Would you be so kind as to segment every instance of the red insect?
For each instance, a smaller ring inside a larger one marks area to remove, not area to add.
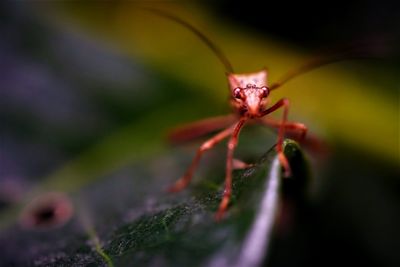
[[[244,125],[250,121],[263,124],[278,130],[276,149],[280,162],[283,168],[285,177],[291,176],[291,169],[287,159],[283,152],[283,142],[286,133],[298,141],[304,140],[308,129],[304,124],[288,121],[289,99],[283,98],[271,105],[269,96],[271,92],[298,75],[323,65],[354,56],[354,51],[348,49],[339,53],[332,53],[328,56],[316,58],[294,70],[289,72],[276,82],[268,86],[268,71],[264,69],[256,72],[239,74],[234,72],[232,66],[224,53],[199,30],[187,22],[167,12],[156,9],[149,9],[150,11],[174,21],[188,29],[200,38],[214,53],[225,67],[229,86],[230,102],[235,114],[207,119],[187,125],[174,131],[171,135],[172,140],[190,139],[219,129],[223,129],[205,142],[200,146],[190,166],[184,174],[174,185],[169,188],[169,192],[178,192],[185,188],[191,180],[194,172],[203,154],[228,137],[227,150],[225,187],[222,198],[215,219],[220,220],[224,215],[229,203],[232,191],[232,168],[244,168],[249,165],[234,158],[234,151],[237,144],[240,131]],[[281,120],[276,120],[265,116],[281,108],[284,110]]]

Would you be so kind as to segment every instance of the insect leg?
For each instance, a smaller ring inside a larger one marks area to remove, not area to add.
[[[250,164],[236,158],[234,158],[233,161],[233,169],[245,169],[253,166],[253,164]]]
[[[316,158],[322,159],[329,155],[329,147],[327,143],[314,134],[308,133],[308,129],[304,124],[295,122],[285,122],[285,132],[287,137],[292,138],[300,143],[305,149],[314,154]],[[274,128],[279,129],[281,125],[281,122],[269,117],[265,117],[258,121],[267,126]]]
[[[307,132],[307,128],[304,124],[295,122],[286,122],[284,125],[286,134],[287,134],[297,141],[301,142],[305,139]],[[270,127],[279,129],[280,128],[282,123],[281,122],[269,117],[265,117],[261,119],[261,123]]]
[[[227,115],[214,117],[205,119],[184,125],[176,128],[169,132],[168,136],[168,140],[173,143],[177,144],[185,142],[207,134],[227,127],[232,125],[237,119],[236,115]]]
[[[290,166],[286,157],[283,152],[283,143],[285,132],[285,127],[287,120],[289,104],[289,100],[285,98],[281,99],[271,107],[266,110],[262,113],[262,116],[269,114],[282,107],[283,107],[283,115],[282,120],[279,127],[278,134],[278,138],[276,148],[280,162],[284,169],[284,175],[285,177],[289,177],[291,175],[291,171]]]
[[[239,133],[246,120],[247,119],[241,119],[236,125],[234,128],[233,132],[228,142],[227,158],[226,165],[226,171],[225,186],[221,202],[220,203],[219,208],[216,214],[216,220],[221,220],[228,206],[232,190],[232,178],[233,156],[234,152],[236,145],[237,147]]]
[[[180,179],[175,182],[176,183],[167,190],[170,192],[178,192],[185,188],[189,183],[190,182],[193,175],[194,170],[196,169],[203,153],[208,150],[212,148],[218,143],[230,135],[234,130],[234,126],[232,126],[220,132],[211,138],[206,141],[199,147],[193,160],[191,164],[185,173]]]

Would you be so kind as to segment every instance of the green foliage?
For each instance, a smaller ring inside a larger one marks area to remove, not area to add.
[[[211,266],[217,261],[235,262],[242,251],[248,249],[242,245],[250,231],[259,210],[260,201],[265,193],[265,185],[268,181],[271,164],[276,155],[275,150],[271,149],[252,168],[234,171],[232,203],[225,219],[220,222],[216,222],[213,216],[221,197],[221,189],[212,189],[205,183],[200,182],[191,193],[182,196],[176,195],[166,199],[160,194],[155,208],[144,210],[134,219],[123,224],[117,224],[102,230],[101,248],[96,249],[93,243],[93,234],[89,236],[77,233],[60,251],[54,250],[54,243],[47,242],[48,248],[41,251],[39,255],[35,255],[35,266],[63,266],[96,265],[107,266],[107,258],[116,266],[191,266]],[[291,165],[300,167],[294,169],[295,173],[291,179],[305,180],[307,174],[304,159],[296,143],[286,142],[286,149]],[[131,179],[144,179],[148,181],[163,179],[163,177],[131,177]],[[90,221],[103,221],[104,214],[96,214]],[[108,186],[104,185],[100,188],[103,194],[107,194]],[[267,251],[263,251],[262,255],[256,255],[262,260],[267,255]],[[86,200],[95,204],[99,200],[94,198]],[[133,189],[131,196],[141,193]],[[209,182],[210,177],[202,177],[202,180]],[[259,238],[272,239],[271,235]],[[85,236],[92,241],[85,241]],[[146,196],[141,203],[145,203]]]

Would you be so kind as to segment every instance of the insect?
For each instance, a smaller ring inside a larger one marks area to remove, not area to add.
[[[184,189],[190,182],[202,156],[207,151],[223,140],[228,138],[227,147],[226,170],[225,183],[222,198],[215,216],[216,220],[222,219],[228,207],[232,191],[232,169],[237,168],[246,168],[247,164],[234,158],[234,152],[238,142],[239,134],[244,125],[250,122],[256,122],[274,128],[278,130],[276,147],[276,151],[285,177],[291,177],[291,167],[283,151],[283,143],[285,135],[290,134],[295,140],[300,141],[305,139],[307,132],[307,128],[304,124],[288,121],[288,115],[290,103],[287,98],[283,98],[272,104],[269,97],[271,93],[293,78],[317,67],[355,56],[360,58],[364,55],[361,49],[357,55],[352,48],[343,49],[338,53],[330,53],[329,56],[316,57],[297,68],[287,73],[275,83],[268,85],[268,73],[265,68],[258,71],[249,73],[235,73],[230,62],[223,52],[205,35],[191,24],[172,14],[158,9],[146,8],[161,16],[171,20],[185,27],[199,38],[217,57],[225,67],[228,83],[230,103],[233,109],[233,114],[203,120],[182,127],[172,132],[171,138],[176,140],[191,139],[217,130],[221,130],[203,143],[198,149],[190,165],[182,177],[171,186],[168,191],[173,192],[178,192]],[[283,109],[281,120],[276,120],[267,116],[279,109]]]

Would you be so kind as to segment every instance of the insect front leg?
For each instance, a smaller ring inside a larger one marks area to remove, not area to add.
[[[234,130],[234,126],[232,126],[220,132],[211,138],[206,141],[199,147],[193,160],[191,164],[185,173],[180,179],[175,182],[176,183],[167,190],[170,192],[178,192],[185,188],[188,185],[192,178],[194,172],[197,167],[203,153],[212,148],[218,143],[230,135],[231,135]]]
[[[227,155],[226,167],[226,171],[225,186],[221,202],[220,203],[219,208],[216,214],[216,220],[222,219],[225,212],[228,206],[230,199],[232,191],[232,177],[233,159],[234,151],[237,145],[238,141],[238,135],[246,120],[247,119],[241,119],[234,128],[233,132],[228,142]]]
[[[305,138],[308,130],[306,126],[304,124],[296,122],[286,122],[284,125],[285,129],[285,133],[290,136],[294,139],[299,142],[302,142]],[[282,123],[272,118],[266,117],[265,117],[261,119],[261,123],[265,125],[270,127],[279,129],[281,127]]]
[[[287,177],[291,176],[291,171],[290,166],[286,157],[283,152],[283,143],[285,132],[285,127],[287,120],[289,105],[289,100],[285,98],[284,98],[282,99],[281,99],[271,107],[266,110],[262,113],[262,116],[264,116],[271,113],[280,108],[283,107],[283,112],[282,121],[280,122],[280,126],[278,132],[278,138],[276,148],[280,162],[284,169],[284,176]]]

